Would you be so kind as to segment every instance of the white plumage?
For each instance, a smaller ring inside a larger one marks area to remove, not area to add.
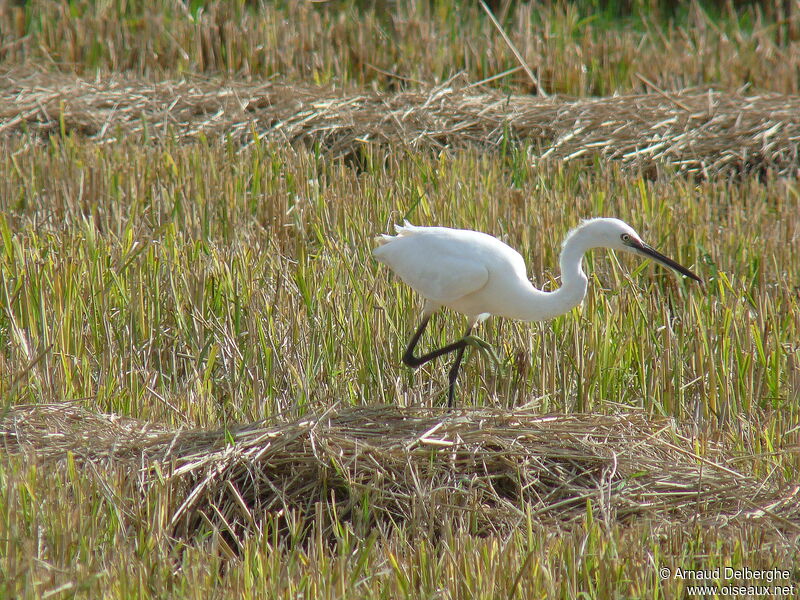
[[[396,227],[397,236],[383,235],[376,237],[379,245],[372,251],[375,258],[388,266],[407,284],[425,298],[422,323],[412,339],[403,359],[408,366],[416,367],[449,352],[457,352],[456,362],[451,370],[449,400],[452,406],[455,380],[466,345],[486,347],[485,343],[469,335],[472,327],[491,314],[524,321],[547,320],[567,312],[581,302],[585,296],[588,281],[581,267],[583,255],[592,248],[603,247],[629,251],[651,258],[696,280],[701,281],[695,274],[646,245],[632,228],[621,220],[610,218],[598,218],[585,221],[568,234],[563,244],[560,259],[562,286],[555,291],[545,292],[534,287],[527,278],[525,263],[521,255],[503,242],[485,233],[441,227],[418,227],[407,223]],[[441,307],[447,307],[466,315],[469,320],[467,332],[461,340],[421,357],[414,357],[413,350],[432,313]]]

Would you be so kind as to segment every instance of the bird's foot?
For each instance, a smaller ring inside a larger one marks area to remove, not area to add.
[[[495,366],[499,368],[501,366],[501,362],[493,348],[489,343],[474,335],[468,335],[463,338],[465,343],[472,346],[482,353],[488,356],[495,364]]]

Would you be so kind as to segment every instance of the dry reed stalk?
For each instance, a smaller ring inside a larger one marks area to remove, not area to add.
[[[710,90],[688,90],[672,94],[663,92],[592,99],[538,98],[527,96],[502,96],[493,92],[478,93],[472,88],[441,88],[393,94],[369,92],[349,95],[327,89],[286,85],[273,82],[259,84],[227,83],[223,85],[207,80],[152,83],[116,77],[89,81],[67,76],[32,76],[17,78],[6,76],[0,89],[0,137],[8,138],[26,132],[40,138],[66,131],[108,144],[120,136],[145,135],[156,141],[172,134],[183,140],[229,138],[241,146],[253,143],[254,136],[266,141],[318,146],[335,157],[354,157],[367,145],[398,145],[413,150],[463,148],[498,148],[509,138],[530,145],[530,161],[614,160],[641,170],[664,164],[680,172],[707,177],[720,173],[773,173],[795,177],[800,171],[800,97],[772,94],[745,96]]]
[[[717,526],[758,520],[780,532],[796,534],[800,529],[800,501],[796,487],[788,490],[772,481],[760,481],[732,467],[722,447],[711,444],[705,456],[695,454],[691,439],[682,435],[670,419],[651,420],[641,415],[539,415],[526,411],[461,410],[453,412],[380,406],[338,409],[286,423],[245,425],[234,430],[167,430],[132,419],[89,412],[72,404],[11,407],[0,422],[0,435],[7,452],[25,454],[46,462],[61,461],[70,451],[77,461],[130,472],[142,491],[164,478],[172,487],[171,526],[176,535],[185,536],[210,526],[237,540],[247,533],[260,530],[269,518],[287,529],[304,529],[321,523],[320,510],[328,516],[327,528],[334,519],[369,528],[404,523],[425,531],[438,531],[442,526],[468,522],[472,532],[485,533],[508,530],[530,519],[547,526],[568,526],[584,517],[589,502],[598,516],[609,521],[645,518],[664,524],[691,521]]]

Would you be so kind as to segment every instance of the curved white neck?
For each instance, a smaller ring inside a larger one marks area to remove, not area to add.
[[[561,287],[550,294],[555,308],[559,309],[553,316],[564,314],[581,303],[586,295],[588,280],[582,268],[582,261],[585,254],[592,247],[584,245],[578,237],[572,237],[565,242],[560,255]]]
[[[546,292],[539,290],[529,283],[527,289],[522,291],[523,298],[519,298],[518,309],[515,314],[503,315],[526,321],[544,321],[566,313],[583,301],[587,290],[588,279],[582,269],[582,260],[584,255],[592,246],[579,236],[571,236],[565,242],[560,256],[561,280],[562,286],[551,292]]]

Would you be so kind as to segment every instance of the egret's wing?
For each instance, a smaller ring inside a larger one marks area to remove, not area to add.
[[[427,256],[422,267],[407,275],[397,271],[398,275],[410,286],[426,298],[438,302],[444,303],[457,300],[482,288],[487,282],[489,278],[489,272],[484,265],[463,258],[451,257],[440,257],[434,260]]]
[[[407,284],[427,299],[442,303],[453,301],[481,289],[489,280],[489,270],[480,260],[465,256],[449,243],[428,236],[400,235],[391,238],[373,251],[375,258],[386,264]]]

